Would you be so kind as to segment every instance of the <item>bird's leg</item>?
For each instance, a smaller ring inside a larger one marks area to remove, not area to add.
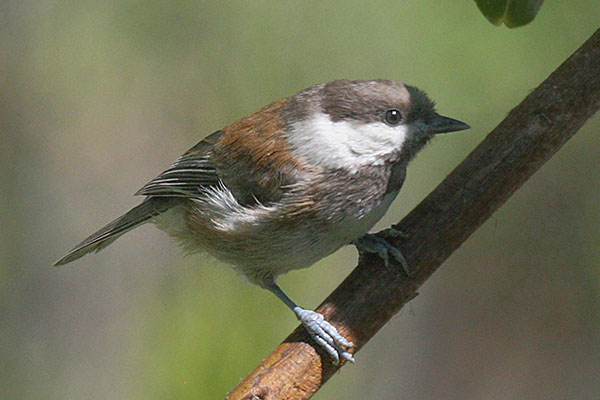
[[[401,237],[406,237],[406,234],[392,227],[384,230],[376,234],[365,234],[353,242],[360,253],[373,253],[379,255],[384,261],[385,266],[389,268],[390,256],[399,263],[406,275],[410,276],[412,272],[406,260],[400,250],[389,243],[387,239],[393,239]]]
[[[353,362],[355,361],[352,355],[343,349],[345,348],[353,347],[353,343],[349,341],[337,332],[336,328],[324,319],[322,315],[314,311],[301,308],[294,303],[277,284],[273,278],[264,285],[264,286],[286,304],[294,313],[316,343],[317,343],[331,356],[336,364],[340,363],[340,358]]]

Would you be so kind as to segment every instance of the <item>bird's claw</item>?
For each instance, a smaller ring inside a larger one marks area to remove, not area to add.
[[[405,238],[407,235],[400,231],[394,228],[388,228],[376,234],[365,234],[353,242],[360,253],[373,253],[379,255],[383,260],[386,267],[390,269],[390,255],[394,260],[398,262],[407,276],[411,276],[412,272],[406,260],[400,250],[389,243],[387,239]]]
[[[335,364],[339,364],[340,358],[352,362],[356,362],[351,354],[343,349],[350,348],[355,345],[338,333],[336,328],[326,321],[322,315],[314,311],[297,307],[293,310],[302,324],[308,332],[311,337],[333,358]]]

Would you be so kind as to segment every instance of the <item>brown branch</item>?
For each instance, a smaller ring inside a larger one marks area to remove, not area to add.
[[[398,270],[386,269],[377,257],[370,255],[361,256],[357,267],[325,301],[318,309],[342,334],[355,343],[357,352],[408,301],[413,298],[421,284],[484,222],[569,139],[600,106],[600,29],[503,120],[471,154],[420,204],[395,227],[408,236],[394,244],[400,247],[414,273],[409,279]],[[228,399],[308,399],[340,368],[332,365],[326,355],[319,355],[311,345],[303,329],[299,327],[228,395]]]

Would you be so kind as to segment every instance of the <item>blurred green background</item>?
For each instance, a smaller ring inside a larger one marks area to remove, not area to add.
[[[598,28],[600,5],[594,1],[546,2],[534,23],[516,30],[492,27],[479,12],[474,2],[404,1],[339,2],[221,1],[23,1],[2,1],[0,15],[0,399],[215,399],[222,398],[298,324],[291,313],[272,295],[247,283],[228,268],[202,256],[184,257],[166,235],[149,225],[130,233],[99,254],[56,270],[50,265],[80,240],[139,201],[130,195],[207,134],[275,100],[317,83],[339,78],[359,79],[384,78],[401,80],[426,90],[437,102],[439,112],[469,122],[473,130],[437,138],[410,167],[406,186],[378,229],[398,221],[450,172],[514,106]],[[357,355],[357,364],[343,368],[315,397],[321,399],[492,399],[600,399],[600,149],[598,142],[600,119],[597,115],[422,287],[419,295]],[[280,283],[299,304],[313,308],[348,274],[356,263],[356,251],[348,247],[308,269],[283,276]]]

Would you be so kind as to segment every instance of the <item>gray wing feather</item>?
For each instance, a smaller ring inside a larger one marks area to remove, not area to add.
[[[212,148],[221,135],[223,131],[217,131],[204,139],[185,153],[166,170],[157,177],[145,185],[135,194],[142,195],[164,197],[193,197],[197,196],[201,188],[209,186],[216,186],[219,182],[219,178],[217,174],[216,168],[210,159]]]
[[[101,250],[122,235],[170,208],[181,203],[181,197],[197,197],[202,187],[217,185],[219,181],[216,169],[210,159],[212,148],[221,135],[222,131],[217,131],[207,137],[189,150],[164,172],[140,189],[136,194],[150,196],[140,204],[122,216],[116,219],[80,243],[65,256],[56,262],[55,266],[66,264],[79,258],[88,253]]]

